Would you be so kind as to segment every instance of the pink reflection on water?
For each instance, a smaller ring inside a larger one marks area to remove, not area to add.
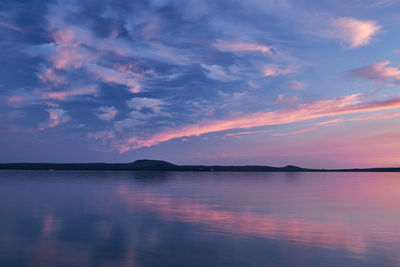
[[[315,215],[305,214],[301,216],[275,212],[268,214],[257,212],[246,206],[238,208],[228,208],[220,204],[213,204],[200,199],[147,192],[130,192],[130,188],[121,184],[118,190],[118,196],[119,200],[133,210],[141,209],[152,212],[165,221],[176,221],[201,225],[205,230],[211,234],[234,236],[242,238],[252,238],[256,237],[277,240],[285,240],[309,246],[332,249],[344,249],[353,257],[363,257],[370,253],[370,242],[375,242],[385,247],[399,246],[400,240],[400,227],[388,224],[385,218],[376,218],[374,210],[382,208],[387,213],[398,210],[400,182],[395,179],[387,180],[377,183],[376,177],[369,179],[367,173],[365,179],[352,179],[353,185],[348,184],[344,181],[337,181],[333,184],[327,184],[328,191],[324,188],[318,188],[320,193],[315,200],[325,202],[326,210],[321,208],[322,212],[335,212],[336,208],[346,215],[332,216],[328,220],[322,216],[317,220]],[[352,219],[352,212],[356,213]],[[251,193],[257,193],[253,189]],[[284,192],[282,198],[286,197]],[[369,208],[373,209],[372,213]]]

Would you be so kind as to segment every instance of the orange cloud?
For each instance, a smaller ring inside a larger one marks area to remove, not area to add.
[[[348,96],[326,100],[322,100],[307,104],[303,104],[291,109],[263,112],[259,112],[244,116],[224,120],[204,121],[194,125],[190,125],[164,131],[147,138],[141,138],[134,136],[126,140],[124,143],[117,145],[117,149],[122,153],[135,149],[143,147],[148,147],[177,138],[192,136],[198,136],[203,134],[235,129],[244,129],[256,127],[286,124],[320,118],[340,115],[400,108],[400,97],[380,101],[362,102],[362,95],[358,94],[354,94]]]

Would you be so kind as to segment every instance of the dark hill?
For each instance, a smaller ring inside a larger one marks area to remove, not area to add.
[[[176,170],[180,167],[177,165],[173,164],[166,161],[160,160],[152,160],[145,159],[141,160],[137,160],[131,163],[132,170],[133,169],[140,170],[149,170],[147,169],[156,170]]]
[[[114,171],[205,171],[228,172],[400,172],[400,168],[376,168],[354,169],[308,169],[296,166],[290,165],[283,167],[275,167],[254,165],[242,166],[222,166],[190,165],[176,165],[166,161],[160,160],[152,160],[144,159],[142,160],[137,160],[131,163],[10,163],[0,164],[0,170],[94,170],[99,171],[103,170]]]

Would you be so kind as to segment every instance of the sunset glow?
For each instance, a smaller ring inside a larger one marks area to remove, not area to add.
[[[400,7],[398,1],[321,1],[208,1],[187,0],[183,2],[168,0],[101,2],[91,0],[79,1],[55,1],[0,2],[0,57],[1,61],[0,126],[2,152],[0,162],[30,162],[34,161],[89,162],[109,161],[128,162],[142,158],[164,159],[179,164],[229,164],[300,165],[306,167],[382,167],[400,165],[398,138],[400,117],[400,41],[397,15]],[[55,145],[64,153],[54,153]]]

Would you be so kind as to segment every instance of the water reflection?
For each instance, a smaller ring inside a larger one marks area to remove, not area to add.
[[[72,172],[0,172],[0,266],[166,266],[326,266],[360,265],[365,266],[398,266],[400,262],[400,193],[400,174],[358,174],[334,173],[326,174],[300,173],[293,175],[282,173],[273,174],[253,173],[188,173]]]

